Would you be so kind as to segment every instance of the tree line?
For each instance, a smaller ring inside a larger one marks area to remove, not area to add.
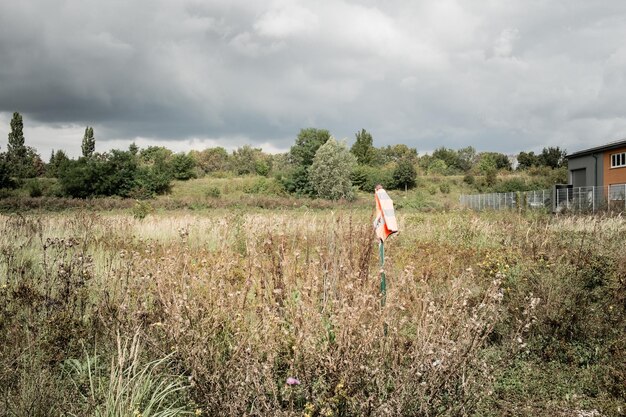
[[[374,147],[372,135],[364,129],[356,133],[354,143],[349,149],[345,142],[335,140],[327,129],[307,128],[300,131],[289,151],[281,154],[269,154],[246,144],[230,153],[224,147],[218,147],[175,153],[165,147],[151,146],[141,149],[133,143],[126,151],[117,149],[100,153],[95,151],[96,141],[93,127],[87,126],[82,139],[80,157],[72,159],[62,150],[52,151],[49,160],[46,164],[35,149],[25,145],[22,116],[16,112],[12,117],[6,152],[0,152],[0,189],[20,186],[24,179],[38,177],[58,178],[58,195],[81,198],[97,196],[116,196],[138,198],[149,198],[169,191],[173,180],[186,180],[207,175],[220,176],[258,175],[275,178],[285,192],[303,196],[337,199],[351,199],[356,189],[371,192],[379,182],[389,189],[409,189],[415,186],[418,175],[464,175],[469,183],[474,175],[482,175],[489,183],[501,171],[513,170],[510,158],[504,154],[493,152],[477,152],[472,146],[456,150],[440,147],[430,154],[419,155],[416,149],[402,144]],[[521,152],[517,157],[519,171],[540,167],[559,168],[565,163],[565,151],[557,148],[546,148],[539,154]]]

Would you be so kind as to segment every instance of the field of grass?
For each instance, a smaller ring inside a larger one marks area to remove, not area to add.
[[[171,416],[175,415],[378,416],[626,416],[626,251],[626,220],[620,217],[556,217],[545,214],[442,212],[422,212],[410,202],[423,196],[395,194],[401,232],[386,244],[387,302],[381,306],[377,249],[371,228],[371,213],[367,203],[325,209],[276,210],[234,206],[196,211],[154,211],[141,220],[129,211],[8,214],[0,216],[0,416]],[[220,189],[220,196],[199,194],[198,199],[223,199],[231,193]],[[295,378],[301,383],[288,386],[287,378]]]

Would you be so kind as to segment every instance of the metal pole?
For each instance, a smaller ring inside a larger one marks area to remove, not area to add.
[[[595,202],[596,188],[594,185],[592,188],[592,212],[595,213],[596,206]]]
[[[384,270],[384,243],[382,240],[379,244],[380,267],[380,272],[381,282],[380,286],[381,294],[381,306],[384,307],[386,303],[386,276]]]

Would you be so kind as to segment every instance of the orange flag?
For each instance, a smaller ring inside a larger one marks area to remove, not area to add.
[[[376,209],[376,218],[374,222],[374,227],[378,238],[383,242],[384,242],[389,235],[398,232],[398,228],[393,205],[393,202],[385,190],[381,188],[375,191]]]

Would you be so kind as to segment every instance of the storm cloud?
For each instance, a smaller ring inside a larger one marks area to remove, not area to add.
[[[243,1],[235,0],[38,1],[0,2],[0,132],[5,138],[12,111],[24,114],[26,141],[44,153],[56,147],[77,155],[84,125],[94,126],[99,149],[127,146],[132,140],[141,145],[159,143],[177,150],[219,145],[231,148],[247,143],[272,151],[287,150],[301,127],[328,128],[337,138],[351,138],[363,127],[372,133],[377,146],[402,142],[423,152],[443,145],[455,148],[472,145],[478,149],[514,153],[521,150],[540,150],[544,146],[559,146],[570,151],[626,137],[626,3],[621,0],[588,1],[578,0],[522,0],[469,2],[460,0],[406,1]]]

